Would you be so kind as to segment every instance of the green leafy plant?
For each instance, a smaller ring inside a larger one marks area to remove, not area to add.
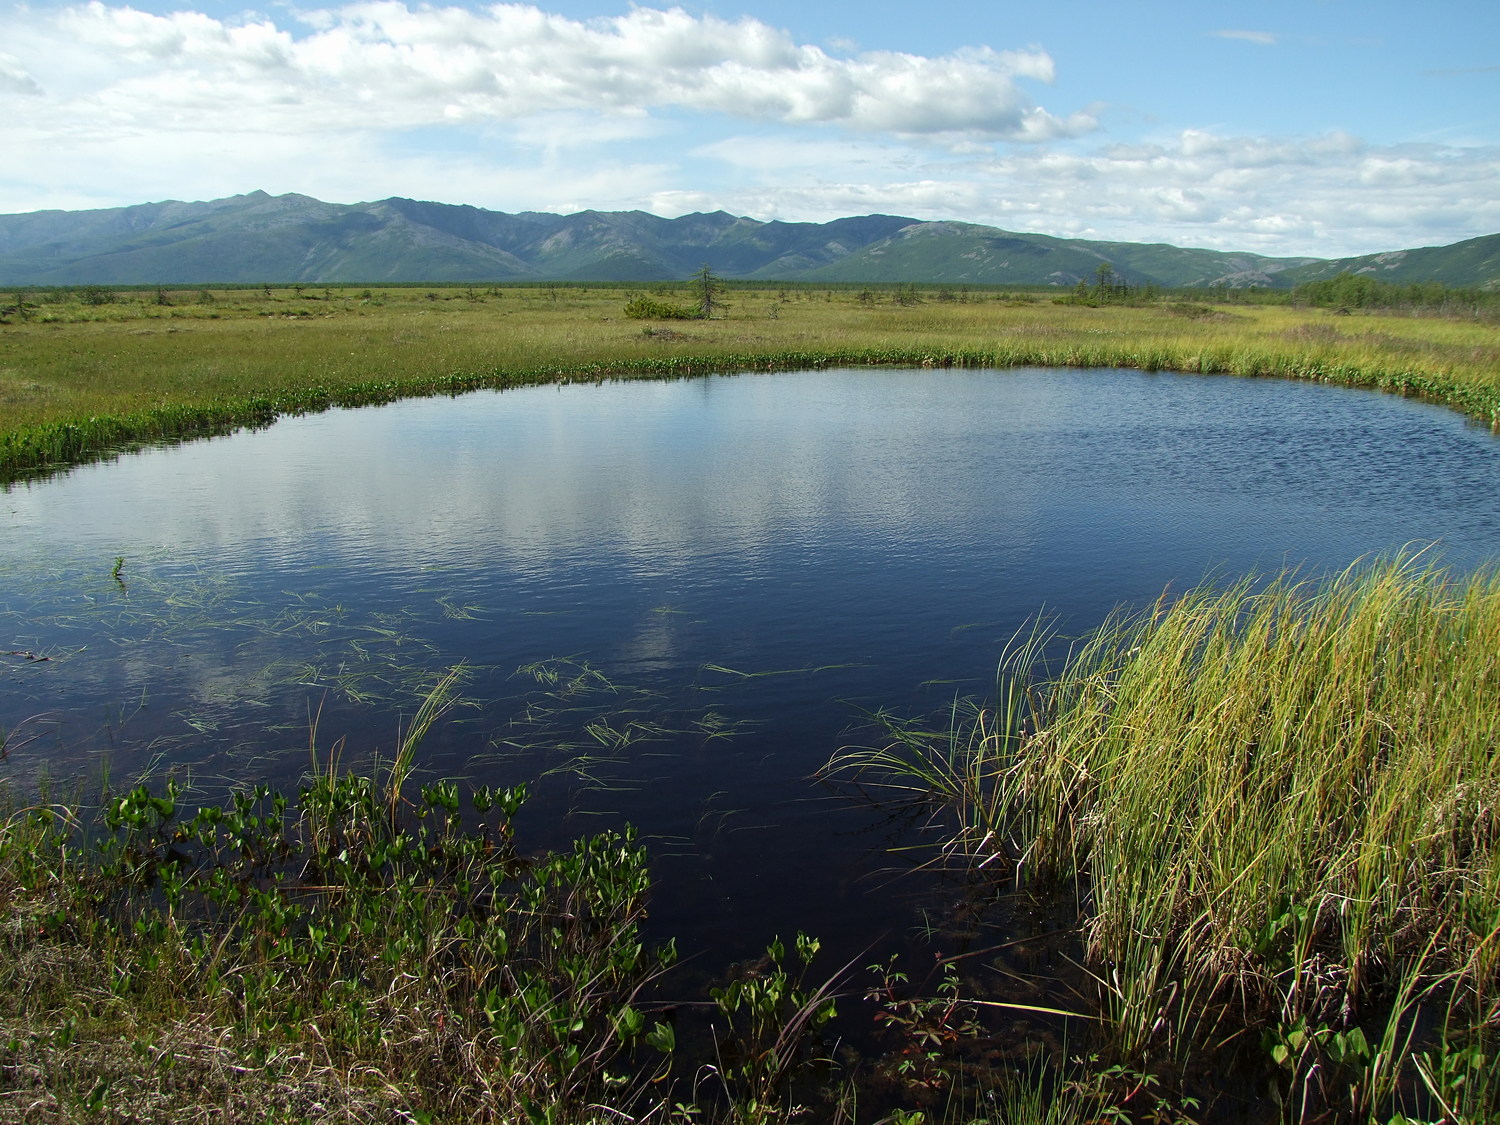
[[[267,1105],[313,1081],[326,1105],[367,1106],[395,1096],[408,1113],[436,1119],[565,1120],[602,1098],[622,1107],[650,1098],[650,1079],[664,1073],[650,1058],[674,1045],[641,1009],[638,995],[675,957],[670,945],[648,949],[637,932],[650,891],[645,852],[630,829],[584,836],[565,851],[523,855],[511,823],[526,799],[524,786],[464,788],[444,779],[412,785],[409,766],[398,762],[382,779],[325,767],[309,776],[294,799],[260,785],[189,812],[176,782],[157,793],[144,784],[109,797],[84,848],[85,821],[72,809],[37,804],[0,822],[0,888],[13,920],[0,936],[8,967],[0,967],[0,1027],[27,1028],[22,1045],[56,1071],[53,1085],[113,1116],[190,1110],[194,1084],[162,1084],[153,1068],[116,1072],[116,1044],[137,1041],[148,1059],[190,1058],[197,1048],[156,1046],[188,1012],[221,1060],[264,1077]],[[67,975],[79,957],[94,965],[107,1002],[54,1004],[48,997],[77,997],[81,982]],[[43,987],[9,988],[20,966],[55,963],[62,974]],[[446,688],[443,683],[425,700],[429,717],[441,714]],[[412,746],[429,721],[419,711],[402,746]],[[298,1053],[306,1060],[280,1076],[274,1060]],[[318,1070],[309,1070],[308,1043],[317,1043]]]
[[[944,965],[941,980],[931,992],[913,992],[906,974],[897,969],[895,956],[885,963],[868,966],[880,983],[866,993],[865,999],[880,1006],[874,1018],[895,1042],[879,1066],[902,1086],[925,1096],[948,1089],[964,1067],[957,1048],[982,1034],[975,1007],[962,999],[957,969],[951,961]]]
[[[835,987],[839,974],[815,987],[806,978],[821,945],[815,938],[799,933],[794,941],[795,962],[788,966],[786,945],[777,937],[767,946],[764,958],[710,993],[721,1021],[717,1026],[719,1060],[713,1069],[728,1096],[736,1120],[748,1123],[779,1121],[791,1110],[787,1102],[790,1078],[809,1061],[816,1034],[836,1013]]]

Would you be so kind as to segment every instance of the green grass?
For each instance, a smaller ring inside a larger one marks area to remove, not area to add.
[[[1117,619],[1084,641],[1059,672],[1041,674],[1039,635],[1021,645],[996,704],[936,735],[905,728],[886,748],[850,754],[838,765],[951,807],[950,848],[998,878],[1077,892],[1081,934],[1110,1053],[1122,1063],[1167,1075],[1200,1069],[1206,1056],[1260,1071],[1294,1120],[1331,1112],[1361,1122],[1420,1112],[1454,1121],[1494,1121],[1500,1113],[1500,739],[1500,572],[1458,576],[1401,557],[1312,582],[1289,577],[1201,589]]]
[[[702,373],[866,364],[925,366],[1112,366],[1311,379],[1424,396],[1492,424],[1500,422],[1500,345],[1485,322],[1375,315],[1340,317],[1323,311],[1264,306],[1211,308],[1169,302],[1143,307],[1064,307],[1036,294],[969,293],[964,300],[936,300],[929,291],[914,304],[845,289],[733,289],[725,316],[672,331],[646,330],[623,313],[629,294],[609,288],[474,289],[402,288],[381,290],[334,289],[221,291],[207,304],[191,293],[169,294],[172,305],[156,305],[154,292],[95,306],[61,294],[0,326],[0,475],[83,462],[132,445],[177,440],[269,424],[278,416],[412,396],[563,380],[688,376]]]

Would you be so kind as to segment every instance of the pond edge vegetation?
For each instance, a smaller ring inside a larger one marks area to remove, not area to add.
[[[1066,1011],[972,993],[948,962],[942,981],[914,988],[896,962],[865,967],[865,1002],[897,1041],[885,1073],[884,1122],[1255,1122],[1493,1123],[1500,1107],[1500,569],[1459,577],[1406,553],[1312,580],[1286,575],[1205,586],[1112,619],[1049,666],[1046,629],[1017,638],[990,699],[958,707],[944,727],[888,716],[882,745],[840,753],[826,776],[930,811],[939,830],[933,855],[997,894],[1070,904],[1077,972]],[[511,824],[528,791],[418,778],[415,747],[459,695],[462,667],[444,674],[409,721],[392,761],[357,774],[314,752],[296,801],[258,785],[190,813],[177,786],[106,791],[93,805],[44,791],[0,815],[0,1076],[48,1120],[184,1118],[222,1105],[224,1120],[599,1122],[860,1122],[860,1075],[837,1064],[819,1031],[857,991],[857,969],[817,965],[817,939],[773,940],[760,962],[728,971],[703,1000],[672,995],[673,946],[647,947],[638,930],[651,896],[647,854],[630,829],[585,835],[558,853],[527,852]],[[986,1016],[1060,1015],[1076,1030],[1065,1049],[1040,1050],[1029,1065],[980,1063],[993,1040]]]
[[[1495,568],[1459,577],[1406,552],[1313,580],[1289,574],[1200,587],[1138,611],[1122,611],[1070,650],[1058,671],[1047,668],[1045,630],[1018,637],[992,697],[937,730],[891,718],[885,745],[843,752],[828,771],[935,809],[946,855],[1001,886],[1074,900],[1099,1057],[1160,1084],[1153,1107],[1211,1104],[1229,1086],[1276,1111],[1251,1120],[1487,1123],[1500,1119],[1500,574]]]
[[[679,1002],[663,1003],[652,989],[677,960],[673,943],[647,947],[639,931],[651,891],[646,850],[630,827],[581,836],[568,848],[542,854],[524,847],[513,824],[529,790],[416,778],[415,749],[458,698],[463,666],[442,675],[411,718],[393,758],[353,772],[315,749],[295,799],[264,784],[235,787],[222,802],[191,809],[179,783],[105,791],[95,803],[44,790],[22,805],[8,790],[0,822],[0,1120],[457,1121],[536,1125],[613,1120],[774,1122],[788,1114],[791,1079],[808,1065],[812,1038],[836,1010],[831,980],[809,984],[817,939],[773,940],[761,964],[725,978],[703,1003],[714,1059],[684,1075],[677,1043]]]
[[[1284,378],[1392,393],[1450,407],[1494,428],[1500,428],[1500,385],[1486,385],[1401,367],[1325,360],[1293,349],[1271,354],[1205,347],[1191,354],[1126,344],[1062,345],[1018,341],[1010,347],[944,349],[908,348],[755,352],[579,362],[538,367],[282,389],[208,405],[170,403],[139,412],[39,424],[0,432],[0,482],[106,459],[133,448],[191,440],[269,426],[278,419],[337,408],[385,404],[403,399],[546,384],[631,379],[677,379],[723,374],[871,366],[978,369],[1030,367],[1118,368],[1203,374]]]

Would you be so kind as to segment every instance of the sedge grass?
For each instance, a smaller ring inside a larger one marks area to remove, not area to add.
[[[1455,575],[1402,555],[1313,581],[1290,576],[1203,587],[1139,613],[1121,614],[1087,640],[1058,674],[1039,680],[1023,662],[1011,672],[1025,687],[1025,704],[974,712],[946,733],[925,736],[909,728],[883,750],[852,754],[840,764],[934,796],[956,809],[953,849],[1032,885],[1075,887],[1087,957],[1118,1056],[1135,1064],[1187,1056],[1228,1041],[1280,1076],[1277,1087],[1293,1117],[1337,1111],[1359,1121],[1433,1109],[1435,1065],[1451,1072],[1441,1098],[1463,1103],[1456,1120],[1492,1120],[1500,1110],[1500,1085],[1492,1078],[1500,990],[1500,572]]]
[[[1393,391],[1443,402],[1491,425],[1500,422],[1500,343],[1487,322],[1372,314],[1350,317],[1286,307],[1244,306],[1185,317],[1174,304],[1092,308],[995,293],[970,295],[965,301],[868,302],[847,291],[735,291],[727,315],[677,332],[648,332],[622,314],[626,294],[611,290],[379,290],[366,297],[347,289],[326,294],[222,293],[212,306],[126,302],[98,307],[60,300],[29,319],[0,326],[0,474],[74,464],[142,443],[167,442],[269,424],[279,416],[406,397],[563,380],[650,377],[877,363],[921,367],[1101,366],[1310,379]]]

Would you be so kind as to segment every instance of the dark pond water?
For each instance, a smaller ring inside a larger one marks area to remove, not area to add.
[[[291,780],[342,739],[346,762],[393,750],[399,725],[440,669],[465,662],[469,701],[423,745],[424,770],[497,782],[540,779],[522,829],[545,845],[627,818],[650,840],[658,889],[652,925],[693,948],[743,953],[802,928],[849,952],[921,925],[924,905],[909,882],[885,877],[912,827],[808,780],[842,745],[874,738],[860,716],[878,706],[916,715],[986,690],[1006,640],[1039,612],[1077,635],[1122,603],[1139,604],[1212,575],[1343,566],[1368,553],[1437,540],[1443,561],[1462,569],[1500,555],[1500,441],[1448,411],[1383,396],[1295,383],[1118,371],[847,370],[479,393],[287,420],[263,432],[142,453],[1,493],[0,721],[12,745],[0,772],[27,786],[44,773],[91,778],[175,774],[209,791],[231,780]]]

